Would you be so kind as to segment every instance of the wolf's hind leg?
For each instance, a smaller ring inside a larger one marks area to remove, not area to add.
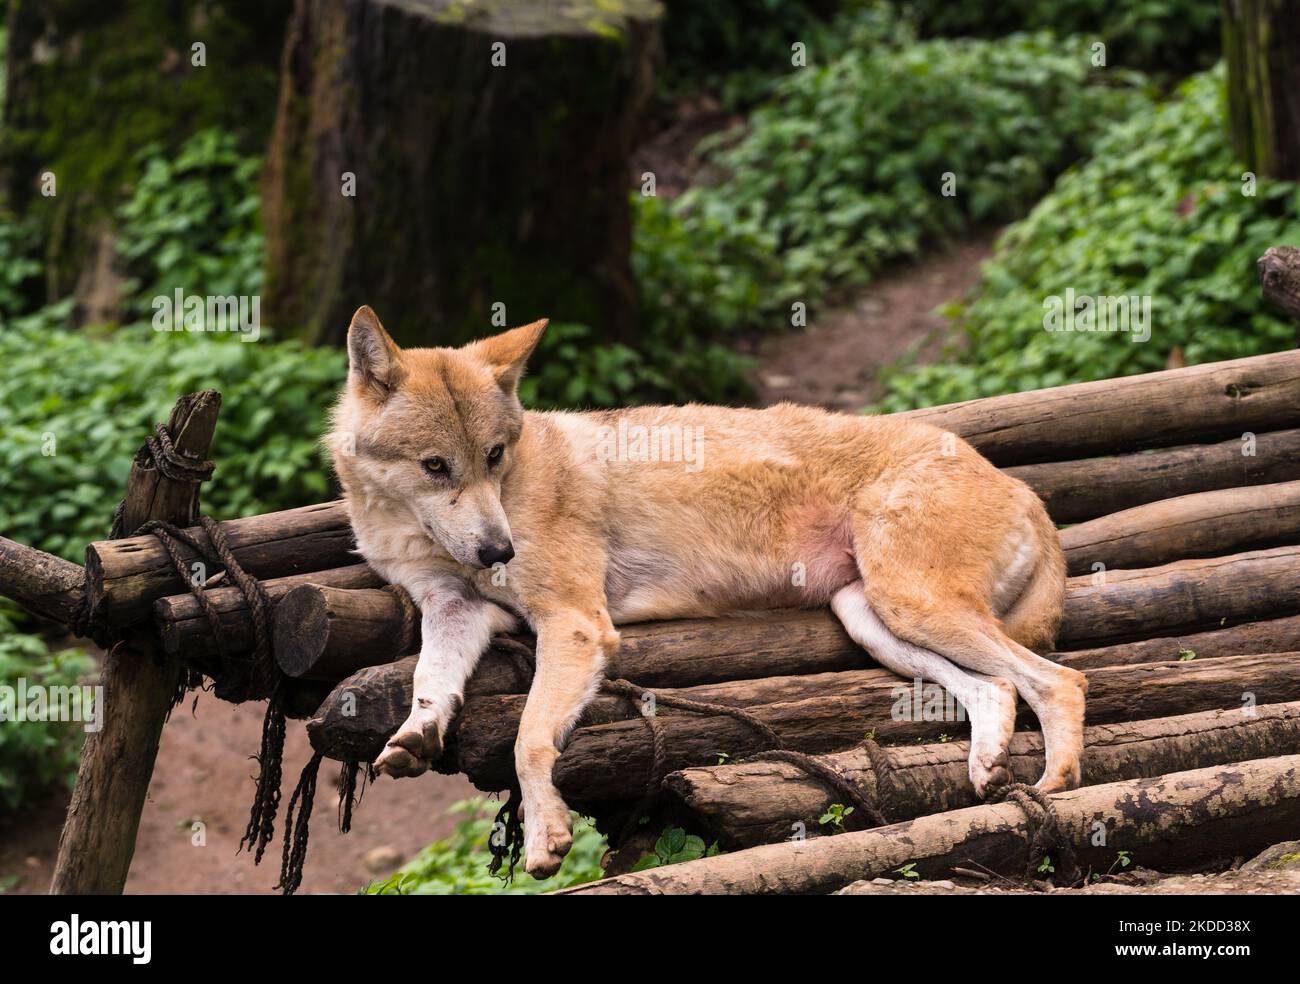
[[[414,676],[412,711],[374,763],[377,771],[396,777],[422,775],[441,754],[445,731],[463,701],[464,686],[494,633],[509,630],[516,622],[514,616],[477,595],[471,587],[453,578],[424,579],[412,585],[412,594],[421,611],[422,648]]]
[[[898,637],[940,653],[966,670],[1008,678],[1037,716],[1044,735],[1046,767],[1036,786],[1045,793],[1075,788],[1080,784],[1087,677],[1082,673],[1039,656],[1007,636],[992,613],[978,611],[977,605],[957,599],[943,605],[917,596],[914,587],[881,584],[884,594],[872,594],[888,627]]]
[[[525,705],[515,745],[516,771],[521,790],[525,831],[525,869],[537,879],[548,877],[557,871],[572,843],[569,811],[553,784],[552,769],[579,717],[601,682],[604,663],[617,650],[618,636],[602,603],[588,608],[568,608],[548,613],[536,619],[537,645],[536,671]]]
[[[978,795],[982,797],[995,788],[1013,781],[1006,750],[1014,729],[1017,694],[1011,683],[1003,678],[964,671],[939,654],[916,646],[895,636],[876,615],[868,601],[863,581],[856,581],[839,590],[830,604],[850,636],[884,666],[906,678],[931,681],[946,688],[966,709],[971,724],[970,779]]]

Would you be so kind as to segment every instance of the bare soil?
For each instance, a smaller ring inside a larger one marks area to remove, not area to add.
[[[894,363],[916,346],[922,361],[935,361],[947,337],[947,322],[935,310],[943,304],[961,299],[976,283],[983,262],[991,255],[997,231],[984,230],[913,265],[894,269],[846,302],[822,312],[810,311],[810,324],[805,330],[763,339],[757,347],[758,366],[752,379],[760,406],[785,400],[843,411],[856,411],[880,397],[879,373]]]
[[[236,851],[247,820],[256,766],[249,758],[259,747],[264,704],[229,705],[203,693],[191,715],[191,699],[176,709],[164,730],[149,798],[143,812],[133,865],[126,886],[127,894],[270,894],[278,879],[282,817],[277,817],[277,836],[261,866],[255,866],[251,855]],[[464,778],[428,774],[415,779],[394,780],[383,776],[366,790],[347,836],[337,829],[337,764],[327,761],[322,766],[301,893],[353,893],[369,881],[384,877],[430,842],[450,834],[455,821],[445,813],[451,803],[477,793]],[[15,876],[20,880],[7,891],[17,894],[39,894],[48,891],[68,796],[62,792],[14,817],[0,820],[0,886]],[[286,744],[282,809],[311,751],[301,722],[290,722]],[[202,823],[206,844],[195,846],[195,821]]]

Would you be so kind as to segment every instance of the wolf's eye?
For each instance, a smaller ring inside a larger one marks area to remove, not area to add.
[[[487,453],[487,461],[490,466],[494,466],[499,463],[503,455],[504,449],[504,445],[498,444],[490,449]]]
[[[443,477],[447,475],[447,463],[441,458],[436,456],[428,458],[422,460],[421,465],[428,474],[438,477]]]

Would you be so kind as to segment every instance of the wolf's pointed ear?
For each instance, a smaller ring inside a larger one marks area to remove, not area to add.
[[[523,373],[528,359],[540,340],[548,324],[548,319],[542,319],[532,323],[474,343],[474,353],[490,365],[501,388],[510,393],[514,392]]]
[[[383,327],[373,310],[368,306],[362,306],[355,312],[348,331],[349,374],[367,393],[380,400],[386,399],[398,381],[398,348]]]

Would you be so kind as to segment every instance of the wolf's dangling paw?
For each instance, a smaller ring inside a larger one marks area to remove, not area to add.
[[[969,761],[969,775],[978,797],[984,799],[997,789],[1014,781],[1010,768],[1008,756],[1004,750],[991,755],[979,755],[973,748]]]
[[[1002,678],[989,677],[981,690],[978,705],[971,710],[971,748],[968,762],[970,779],[978,796],[983,799],[1000,787],[1014,781],[1007,751],[1014,729],[1017,699],[1017,692],[1010,682]]]
[[[561,801],[557,807],[524,810],[525,841],[525,870],[537,880],[549,877],[557,872],[572,845],[571,825],[567,808]]]
[[[433,762],[441,756],[442,744],[436,719],[418,719],[412,716],[401,726],[374,763],[375,771],[397,778],[418,776],[428,770]]]

